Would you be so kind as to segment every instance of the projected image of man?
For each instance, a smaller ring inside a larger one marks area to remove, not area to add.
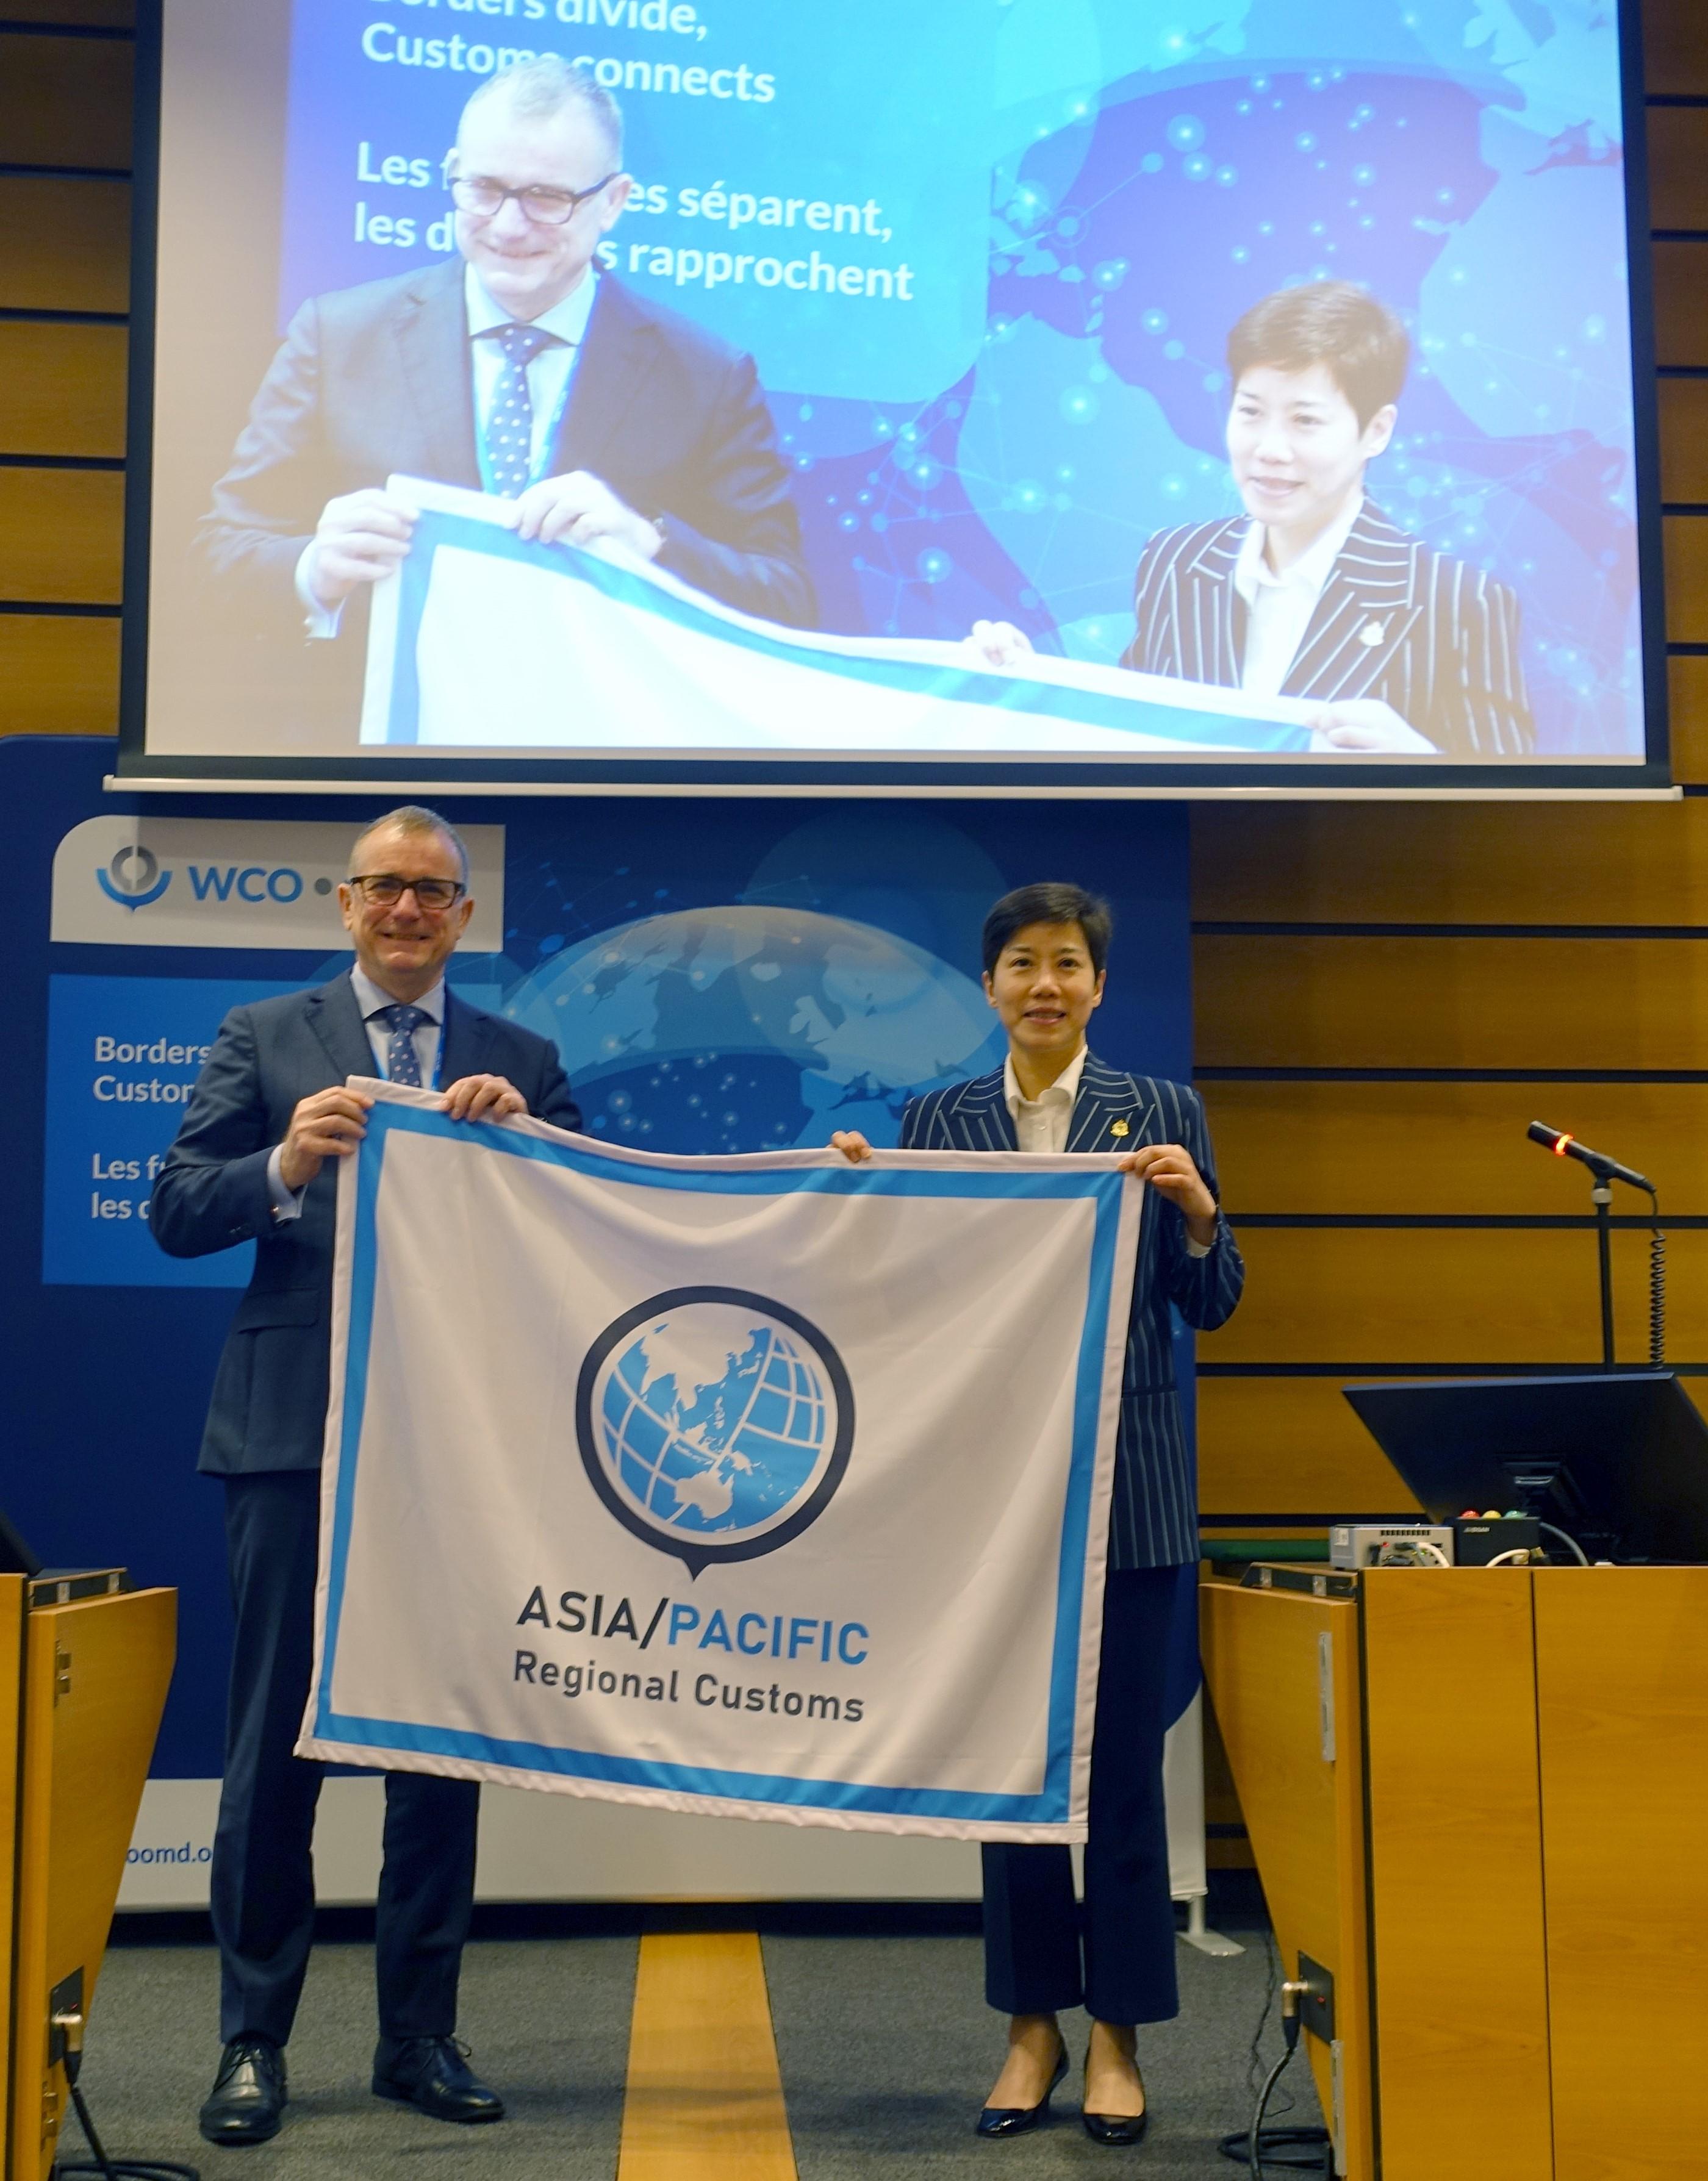
[[[312,640],[346,634],[350,608],[408,554],[415,511],[384,485],[393,473],[418,476],[515,500],[521,537],[585,547],[608,539],[725,602],[762,618],[804,626],[815,611],[785,468],[753,362],[673,312],[642,301],[599,264],[597,251],[629,199],[619,109],[587,71],[545,55],[495,75],[469,98],[447,166],[459,256],[447,263],[312,299],[299,310],[260,389],[201,532],[202,549],[218,577],[249,585],[276,629],[279,612]]]
[[[1135,584],[1136,635],[1121,663],[1150,674],[1240,688],[1252,696],[1322,700],[1312,721],[1314,748],[1325,752],[1454,756],[1460,760],[1523,756],[1535,737],[1522,668],[1519,605],[1512,590],[1469,563],[1436,552],[1397,527],[1367,495],[1366,470],[1392,443],[1411,351],[1406,329],[1384,306],[1351,282],[1321,282],[1269,295],[1236,323],[1227,345],[1231,395],[1225,441],[1245,515],[1161,532],[1142,550]],[[1009,623],[978,623],[973,640],[994,664],[1010,665],[1031,647]]]

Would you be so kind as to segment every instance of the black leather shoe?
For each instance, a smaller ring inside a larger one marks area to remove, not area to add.
[[[1095,2142],[1109,2146],[1136,2145],[1143,2137],[1149,2120],[1147,2106],[1135,2116],[1114,2116],[1082,2111],[1082,2121],[1086,2134]]]
[[[410,2104],[433,2118],[467,2124],[502,2121],[506,2111],[499,2095],[474,2076],[466,2062],[467,2048],[449,2036],[380,2040],[376,2050],[371,2089],[376,2095]]]
[[[1042,2100],[1035,2106],[1025,2108],[986,2107],[982,2110],[976,2127],[976,2134],[983,2138],[998,2138],[1016,2135],[1036,2128],[1046,2115],[1054,2090],[1063,2080],[1068,2068],[1068,2054],[1065,2041],[1061,2044],[1055,2068]]]
[[[213,2090],[200,2110],[199,2124],[202,2138],[217,2145],[234,2147],[265,2143],[279,2133],[287,2098],[285,2062],[281,2049],[265,2038],[244,2036],[226,2044]]]

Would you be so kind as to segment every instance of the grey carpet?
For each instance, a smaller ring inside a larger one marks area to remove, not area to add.
[[[981,1948],[976,1939],[766,1939],[764,1942],[768,1984],[800,2181],[901,2181],[1000,2171],[1008,2181],[1074,2172],[1117,2173],[1123,2159],[1150,2181],[1237,2179],[1243,2168],[1216,2155],[1217,2139],[1248,2123],[1253,2097],[1247,2087],[1251,2043],[1264,2007],[1269,1960],[1264,1934],[1238,1932],[1246,1953],[1216,1961],[1182,1945],[1179,1950],[1182,2013],[1177,2022],[1141,2029],[1138,2051],[1153,2118],[1139,2150],[1118,2151],[1092,2144],[1079,2124],[1077,2081],[1088,2026],[1082,2014],[1064,2018],[1072,2063],[1051,2122],[1030,2135],[996,2145],[979,2141],[971,2127],[1003,2058],[1003,2019],[983,2006]],[[1320,2118],[1302,2053],[1284,2079],[1296,2101],[1286,2124],[1316,2124]],[[1282,2049],[1272,2018],[1263,2046],[1267,2066]]]
[[[216,2062],[217,1966],[211,1948],[125,1946],[108,1955],[97,1993],[81,2080],[108,2151],[197,2165],[206,2181],[236,2175],[290,2181],[379,2181],[410,2175],[456,2181],[614,2181],[637,1951],[633,1939],[476,1943],[464,1961],[462,2025],[481,2072],[505,2094],[511,2118],[496,2129],[452,2129],[373,2099],[367,2088],[374,2032],[371,1949],[338,1944],[317,1948],[290,2057],[292,2098],[285,2131],[270,2145],[244,2153],[213,2150],[196,2135],[196,2114]],[[1124,2156],[1152,2181],[1236,2179],[1241,2169],[1215,2156],[1216,2137],[1246,2123],[1250,2044],[1264,2003],[1268,1958],[1262,1934],[1241,1932],[1247,1953],[1219,1962],[1181,1947],[1182,2018],[1141,2032],[1141,2054],[1155,2118],[1141,2151],[1119,2154],[1092,2145],[1079,2129],[1073,2077],[1062,2087],[1059,2118],[1034,2135],[998,2146],[978,2143],[970,2125],[1001,2058],[1001,2021],[982,2006],[979,1944],[966,1938],[766,1938],[764,1957],[800,2181],[908,2181],[1001,2167],[1009,2181],[1081,2169],[1112,2173]],[[1291,2122],[1318,2118],[1302,2058],[1286,2079],[1297,2102]],[[1068,2022],[1075,2067],[1084,2053],[1085,2023]],[[84,2156],[75,2124],[66,2133],[64,2156]],[[1264,2051],[1280,2051],[1272,2020]]]
[[[450,2181],[610,2181],[616,2170],[637,1948],[633,1938],[473,1944],[465,1956],[461,2024],[479,2070],[506,2097],[510,2116],[501,2126],[450,2127],[374,2098],[368,2087],[375,2032],[372,1948],[336,1944],[316,1948],[290,2054],[290,2100],[285,2131],[271,2144],[249,2151],[220,2151],[201,2141],[195,2118],[217,2063],[217,1962],[211,1948],[125,1946],[110,1953],[98,1984],[81,2082],[108,2153],[162,2158],[198,2166],[204,2178],[276,2175],[285,2181],[355,2181],[421,2174]],[[67,2133],[64,2156],[82,2157],[75,2123]]]

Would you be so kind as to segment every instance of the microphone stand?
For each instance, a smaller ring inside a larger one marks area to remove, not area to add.
[[[1616,1369],[1611,1241],[1611,1184],[1606,1177],[1597,1173],[1593,1177],[1592,1200],[1596,1208],[1603,1369],[1610,1374]]]

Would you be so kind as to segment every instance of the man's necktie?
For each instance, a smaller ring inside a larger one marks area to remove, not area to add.
[[[495,342],[504,356],[484,432],[491,489],[500,496],[514,499],[528,488],[533,467],[533,412],[527,373],[528,365],[543,349],[558,343],[558,337],[532,325],[513,322],[496,328],[488,337]]]
[[[377,1011],[390,1031],[385,1059],[389,1080],[406,1086],[422,1087],[422,1079],[417,1051],[413,1041],[415,1030],[431,1019],[424,1010],[412,1005],[398,1003]]]

